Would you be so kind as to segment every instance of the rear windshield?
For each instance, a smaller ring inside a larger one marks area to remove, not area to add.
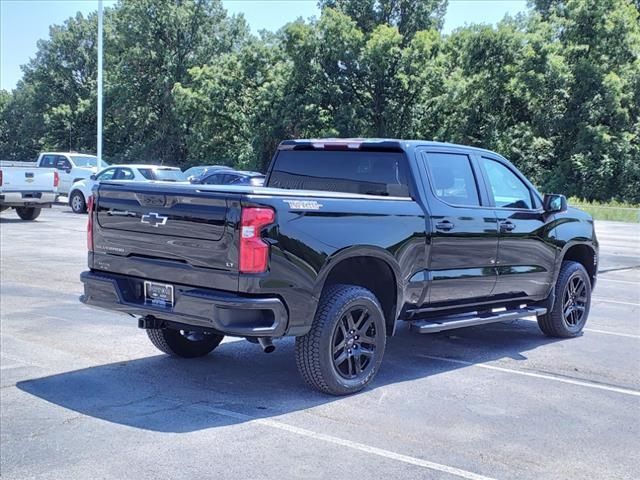
[[[294,150],[292,151],[280,151],[276,157],[268,183],[269,187],[289,189],[315,190],[387,196],[409,196],[406,158],[402,152],[358,151],[324,151]]]
[[[186,180],[186,176],[183,172],[178,169],[158,168],[154,169],[148,168],[140,168],[139,171],[145,178],[149,180],[172,181],[182,181]]]

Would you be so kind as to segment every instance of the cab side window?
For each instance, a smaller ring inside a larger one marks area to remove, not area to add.
[[[480,161],[488,181],[489,193],[493,196],[495,207],[506,208],[531,209],[533,205],[531,192],[524,182],[513,172],[507,167],[498,161],[483,157]]]
[[[49,168],[55,168],[56,166],[57,157],[54,155],[46,155],[42,158],[40,166],[42,167]]]
[[[72,168],[71,164],[68,159],[62,156],[58,156],[56,157],[56,161],[55,168],[56,168],[60,170],[67,170]]]
[[[443,201],[451,205],[466,206],[480,206],[479,196],[474,174],[471,165],[469,157],[463,154],[443,153],[435,153],[431,152],[426,154],[426,163],[433,191],[435,195]]]

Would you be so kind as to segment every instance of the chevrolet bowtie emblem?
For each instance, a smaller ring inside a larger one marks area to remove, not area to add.
[[[159,215],[158,213],[152,212],[148,214],[142,215],[141,219],[141,223],[149,224],[154,227],[158,227],[167,223],[168,217]]]

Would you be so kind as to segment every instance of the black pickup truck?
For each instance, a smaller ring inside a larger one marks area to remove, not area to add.
[[[563,195],[542,195],[509,161],[490,151],[457,145],[423,141],[361,139],[287,140],[280,144],[267,173],[265,187],[116,182],[102,182],[95,188],[88,219],[88,270],[80,275],[85,288],[82,303],[134,315],[155,346],[166,353],[183,357],[204,356],[216,348],[225,335],[243,337],[273,352],[272,338],[296,336],[296,362],[303,379],[313,388],[335,395],[354,393],[370,383],[381,365],[387,337],[393,335],[397,321],[408,321],[416,332],[427,333],[536,315],[542,332],[555,337],[578,336],[586,323],[597,272],[598,248],[592,217],[568,206]]]

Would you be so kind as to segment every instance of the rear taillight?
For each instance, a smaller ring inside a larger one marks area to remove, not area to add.
[[[59,185],[59,175],[57,171],[54,171],[54,181],[53,185],[54,187],[58,187]]]
[[[93,252],[93,218],[94,200],[94,196],[89,196],[87,203],[88,216],[87,225],[87,247],[89,252]]]
[[[269,208],[248,207],[242,209],[240,230],[240,254],[239,269],[241,273],[261,273],[266,271],[268,266],[269,252],[269,245],[261,238],[260,234],[262,228],[274,222],[275,214],[273,210]]]

